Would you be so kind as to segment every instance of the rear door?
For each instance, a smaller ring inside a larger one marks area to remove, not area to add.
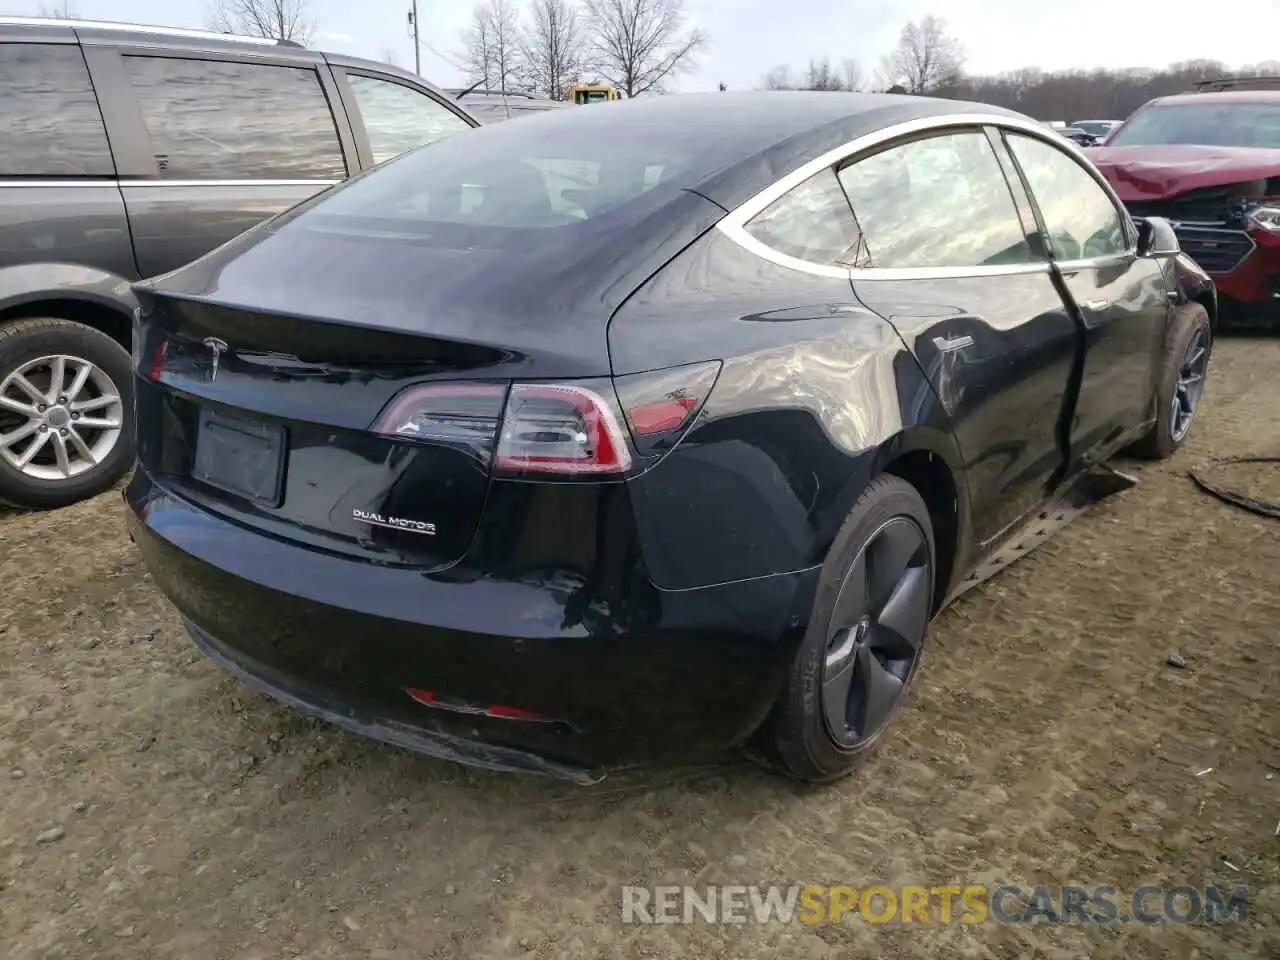
[[[1003,135],[1031,193],[1051,255],[1084,325],[1085,347],[1079,396],[1069,428],[1070,466],[1073,470],[1109,454],[1118,440],[1152,417],[1156,375],[1171,306],[1160,262],[1136,256],[1136,241],[1127,218],[1100,183],[1099,176],[1057,145],[1010,130]]]
[[[838,173],[862,231],[862,244],[852,274],[855,292],[865,304],[894,324],[919,361],[950,418],[965,462],[974,534],[981,543],[990,543],[1044,501],[1049,484],[1064,462],[1057,431],[1068,398],[1076,345],[1076,328],[1051,275],[1030,211],[1020,208],[987,134],[978,127],[929,132],[856,158]]]
[[[138,268],[145,277],[180,267],[249,228],[347,177],[348,170],[343,141],[353,153],[349,130],[335,120],[333,83],[320,62],[299,55],[175,49],[119,44],[85,45],[115,145],[119,140],[127,155],[121,170],[121,188],[129,216]]]

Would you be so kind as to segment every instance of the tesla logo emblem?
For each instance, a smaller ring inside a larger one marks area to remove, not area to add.
[[[215,337],[209,337],[202,340],[203,345],[207,346],[212,351],[212,361],[210,377],[210,382],[215,382],[219,366],[221,355],[229,349],[227,342]]]

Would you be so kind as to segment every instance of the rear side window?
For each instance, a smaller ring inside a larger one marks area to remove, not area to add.
[[[33,44],[0,44],[0,147],[0,176],[30,176],[61,177],[114,175],[114,167],[103,122],[81,51],[76,45]]]
[[[1030,262],[1034,259],[1007,182],[986,136],[977,131],[935,136],[892,147],[843,167],[839,175],[862,231],[865,248],[855,266],[871,268],[942,268],[1000,266]]]
[[[354,95],[369,140],[375,163],[380,163],[415,148],[471,128],[466,121],[425,93],[394,82],[349,73],[347,80]]]
[[[848,201],[833,170],[827,169],[813,176],[788,192],[743,225],[746,232],[767,246],[791,257],[818,264],[854,263],[860,234]]]
[[[335,180],[346,176],[346,168],[329,104],[315,70],[271,65],[126,55],[124,64],[140,105],[163,179],[225,180]]]

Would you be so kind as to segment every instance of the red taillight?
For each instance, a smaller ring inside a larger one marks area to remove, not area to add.
[[[625,473],[631,466],[631,454],[624,434],[612,406],[600,393],[582,386],[516,384],[511,388],[494,464],[502,471],[581,475]]]
[[[683,397],[634,407],[628,411],[627,418],[633,432],[638,436],[651,436],[663,434],[679,428],[688,418],[699,402],[694,397]]]
[[[407,389],[394,399],[375,422],[371,429],[388,437],[465,448],[500,474],[572,477],[625,475],[634,466],[633,445],[646,457],[668,448],[689,428],[714,385],[721,365],[715,361],[609,379],[604,378],[560,383],[435,383]]]
[[[615,386],[631,432],[642,454],[668,449],[689,427],[714,387],[721,365],[717,360],[614,378]]]
[[[169,342],[167,338],[161,340],[155,347],[147,377],[153,382],[159,382],[167,357]]]
[[[396,437],[446,445],[467,450],[487,464],[492,457],[508,389],[506,385],[486,383],[431,384],[406,390],[384,410],[373,427],[374,431]]]

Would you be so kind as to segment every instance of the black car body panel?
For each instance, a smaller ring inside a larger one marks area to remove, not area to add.
[[[453,377],[590,377],[610,374],[606,329],[608,318],[631,291],[721,218],[724,211],[701,196],[682,190],[657,212],[584,235],[572,230],[561,239],[531,238],[485,249],[467,237],[427,245],[408,235],[370,227],[367,233],[347,236],[320,221],[313,225],[296,219],[312,206],[308,203],[179,272],[139,286],[139,290],[162,289],[165,297],[207,301],[237,308],[221,312],[229,324],[246,309],[258,318],[225,330],[210,310],[201,328],[203,335],[227,335],[231,341],[327,361],[351,357],[366,330],[403,334],[391,356],[399,356],[415,336],[454,344],[464,352],[483,335],[492,346],[475,345],[468,360],[446,369]],[[311,320],[355,329],[334,344]],[[307,328],[293,338],[283,329],[290,324],[266,316],[309,318]],[[306,278],[304,282],[278,283],[279,278]],[[594,269],[601,260],[611,265],[607,272]]]
[[[518,203],[469,225],[450,200],[463,141],[449,141],[350,183],[173,274],[141,284],[135,349],[141,465],[127,491],[131,530],[155,576],[206,649],[280,695],[360,731],[435,753],[508,768],[590,771],[741,743],[772,709],[809,622],[834,539],[868,484],[889,472],[920,486],[940,544],[938,602],[1069,481],[1146,430],[1179,267],[1137,253],[1132,229],[1113,193],[1073,148],[1032,122],[1000,110],[913,98],[773,94],[627,101],[591,116],[564,110],[468,134],[466,185],[502,183],[509,166],[579,139],[604,151],[594,186],[557,189],[557,204],[528,217]],[[801,260],[751,241],[743,225],[813,175],[940,130],[979,137],[1027,256],[1023,264],[897,269]],[[1112,260],[1053,257],[1043,213],[1016,167],[998,158],[999,127],[1045,142],[1104,210]],[[278,485],[224,488],[197,469],[208,423],[221,416],[277,437]],[[513,457],[516,441],[586,448],[608,471],[559,473],[560,455]],[[550,394],[590,409],[564,434],[549,406],[522,422],[524,397]],[[608,164],[658,166],[657,184],[606,184]],[[426,180],[424,201],[396,187],[385,217],[367,213],[380,188]],[[471,406],[431,407],[443,393]]]

